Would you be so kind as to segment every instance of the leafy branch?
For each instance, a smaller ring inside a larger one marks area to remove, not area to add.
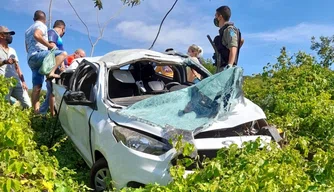
[[[107,26],[111,21],[113,19],[118,16],[125,7],[125,4],[117,11],[115,15],[111,16],[104,24],[102,27],[99,21],[99,13],[100,7],[97,11],[97,22],[99,30],[99,35],[95,41],[94,43],[91,37],[90,31],[87,25],[80,16],[79,14],[73,5],[70,0],[67,0],[69,4],[75,13],[78,18],[85,27],[89,41],[91,45],[91,51],[90,56],[93,56],[94,51],[97,44],[103,37],[105,29]],[[100,0],[98,0],[95,2],[95,6],[101,7],[102,10],[102,3]],[[96,4],[96,2],[100,2],[101,4]]]

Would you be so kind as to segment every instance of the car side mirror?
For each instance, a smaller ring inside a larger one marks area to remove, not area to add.
[[[94,103],[86,98],[85,93],[81,91],[69,91],[62,97],[64,97],[64,101],[69,105],[78,105],[93,106]]]

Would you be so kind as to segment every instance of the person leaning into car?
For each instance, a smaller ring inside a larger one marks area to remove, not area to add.
[[[50,44],[57,47],[60,51],[64,51],[63,41],[62,38],[64,35],[66,26],[64,21],[62,20],[56,20],[53,26],[53,29],[48,30],[48,40]],[[47,78],[46,83],[47,90],[46,99],[40,108],[39,113],[44,114],[46,113],[49,107],[50,107],[50,112],[53,117],[55,115],[54,106],[55,101],[54,96],[52,93],[52,79],[54,78]],[[65,58],[64,62],[62,62],[61,67],[61,71],[65,70],[65,62],[67,61]]]

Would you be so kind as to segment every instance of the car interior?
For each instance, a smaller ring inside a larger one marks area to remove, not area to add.
[[[138,61],[116,69],[111,67],[108,71],[108,96],[111,101],[122,106],[129,106],[139,101],[157,94],[161,94],[178,90],[188,87],[194,84],[193,82],[187,82],[187,69],[190,66],[178,65],[168,65],[168,63],[163,64],[157,63],[148,60],[146,61]],[[83,91],[87,99],[93,101],[92,92],[92,88],[97,79],[97,73],[88,65],[89,61],[82,61],[75,72],[62,73],[61,78],[55,82],[64,86],[68,89],[75,91]],[[157,69],[166,67],[170,70],[172,75],[167,75]],[[76,79],[71,77],[76,76]]]
[[[149,97],[153,95],[161,94],[185,88],[192,85],[194,83],[186,82],[186,71],[184,66],[179,65],[157,64],[153,62],[149,61],[140,61],[133,63],[119,69],[109,69],[108,88],[108,94],[110,99],[115,103],[120,105],[127,106],[132,104],[136,102]],[[169,67],[173,73],[172,77],[160,73],[155,69],[159,66]]]

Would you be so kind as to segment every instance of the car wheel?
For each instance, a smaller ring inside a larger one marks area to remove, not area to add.
[[[109,187],[106,183],[106,179],[109,181],[111,181],[111,177],[107,162],[103,157],[95,162],[91,169],[90,179],[90,183],[91,187],[92,188],[97,192],[103,191],[107,189],[107,185]]]

